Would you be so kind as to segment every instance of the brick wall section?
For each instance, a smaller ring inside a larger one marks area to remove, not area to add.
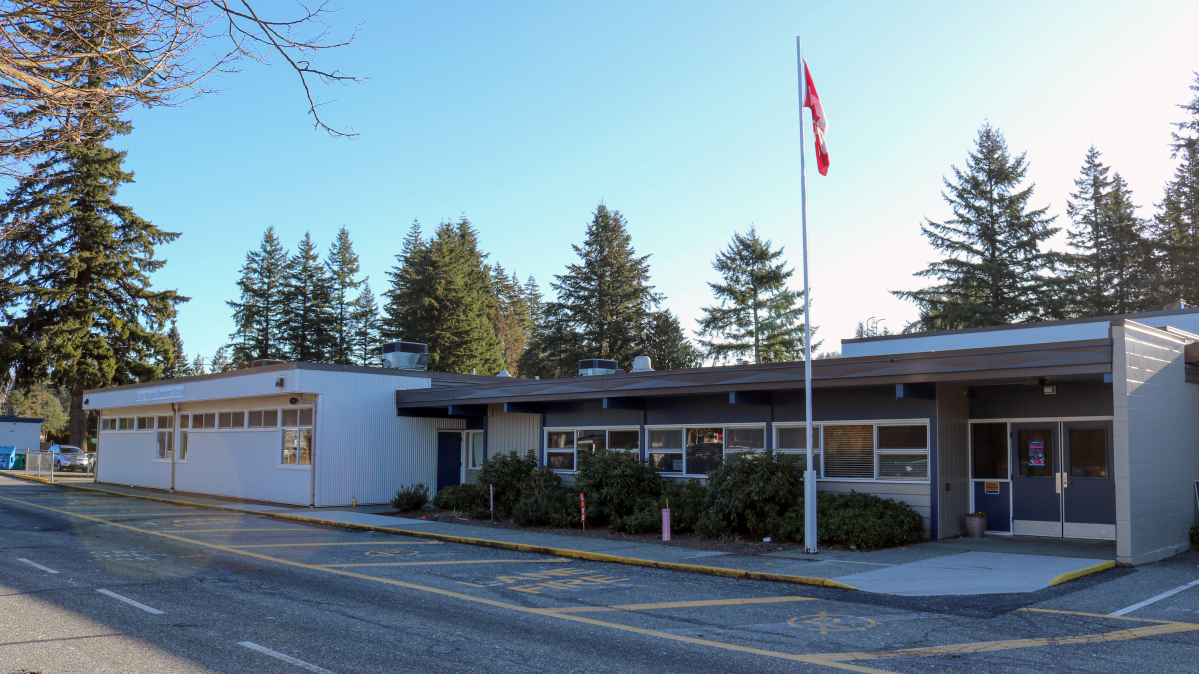
[[[1193,481],[1192,431],[1185,378],[1184,343],[1179,337],[1131,321],[1113,322],[1111,329],[1113,348],[1114,447],[1114,474],[1116,482],[1117,561],[1122,564],[1142,564],[1158,560],[1188,548],[1188,530],[1193,517]]]

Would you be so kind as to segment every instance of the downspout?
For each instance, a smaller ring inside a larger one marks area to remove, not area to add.
[[[170,490],[171,494],[175,492],[176,472],[176,461],[178,450],[175,440],[178,434],[178,415],[178,403],[171,403],[172,415],[173,415],[172,426],[170,432],[169,441],[171,444],[171,467]]]

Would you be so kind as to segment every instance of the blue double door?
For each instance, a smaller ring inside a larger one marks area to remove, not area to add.
[[[1114,540],[1116,519],[1113,464],[1112,425],[1110,421],[1012,423],[1010,427],[1012,510],[1012,532],[1018,535],[1027,535]]]

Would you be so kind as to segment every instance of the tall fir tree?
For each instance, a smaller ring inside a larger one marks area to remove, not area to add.
[[[954,217],[940,224],[927,219],[920,229],[933,247],[946,256],[915,275],[940,280],[940,284],[913,291],[892,291],[896,296],[917,303],[920,318],[904,330],[935,330],[998,325],[1064,316],[1065,312],[1060,302],[1060,285],[1052,275],[1061,255],[1042,246],[1058,231],[1046,209],[1029,209],[1033,186],[1021,188],[1027,169],[1026,155],[1011,156],[1001,132],[985,123],[979,130],[974,150],[969,153],[964,171],[953,166],[954,180],[943,179],[947,190],[942,196],[952,209]]]
[[[218,373],[230,371],[237,369],[237,364],[230,360],[229,351],[228,346],[220,346],[215,353],[209,366],[209,373]]]
[[[723,277],[720,283],[707,283],[720,304],[703,308],[704,315],[698,320],[700,343],[708,356],[716,362],[738,360],[760,363],[794,359],[795,353],[803,353],[802,293],[795,293],[787,288],[786,283],[793,273],[782,260],[783,248],[774,249],[771,241],[762,239],[752,225],[746,234],[734,233],[732,240],[726,249],[717,253],[712,267]]]
[[[1061,275],[1065,309],[1070,316],[1094,316],[1129,313],[1144,308],[1151,270],[1151,252],[1144,234],[1144,223],[1137,215],[1127,183],[1118,173],[1109,178],[1109,167],[1102,163],[1099,152],[1092,146],[1088,151],[1075,184],[1077,188],[1067,205],[1067,213],[1075,226],[1067,230],[1068,242],[1075,252],[1064,255]]]
[[[431,355],[429,368],[438,371],[492,375],[503,369],[502,344],[491,322],[498,303],[491,285],[490,270],[485,263],[487,255],[479,250],[477,234],[469,220],[462,216],[458,222],[442,222],[428,240],[421,239],[419,225],[415,222],[397,259],[398,264],[389,274],[392,282],[384,321],[387,338],[427,343]]]
[[[600,203],[587,227],[584,244],[571,246],[581,260],[568,266],[565,274],[557,275],[551,285],[557,296],[555,301],[546,303],[543,313],[544,324],[541,335],[530,343],[521,360],[520,371],[545,376],[566,376],[577,372],[577,361],[584,358],[601,358],[617,360],[621,368],[627,369],[643,340],[650,313],[655,310],[661,299],[649,283],[648,255],[637,256],[632,245],[625,217]]]
[[[702,365],[703,353],[687,336],[682,328],[678,317],[667,309],[650,313],[642,344],[635,355],[645,355],[650,357],[652,367],[657,370],[668,370],[694,368]]]
[[[1180,160],[1173,178],[1168,184],[1151,228],[1151,235],[1156,257],[1155,297],[1158,307],[1181,299],[1188,306],[1199,306],[1199,72],[1190,88],[1196,95],[1189,103],[1179,106],[1191,116],[1175,125],[1179,130],[1173,134],[1171,158]]]
[[[334,344],[331,282],[325,267],[321,262],[310,232],[306,233],[288,262],[287,275],[282,294],[282,324],[280,332],[281,343],[290,360],[302,362],[326,362]]]
[[[248,362],[260,359],[287,359],[287,354],[281,336],[284,320],[284,293],[288,271],[288,253],[281,244],[272,225],[265,232],[258,248],[247,253],[238,283],[239,300],[226,302],[234,311],[233,318],[235,330],[231,335],[233,361]]]
[[[192,361],[190,368],[191,374],[195,376],[208,374],[208,364],[203,356],[198,353]]]
[[[167,262],[154,256],[157,247],[178,239],[179,234],[160,229],[115,200],[120,186],[133,182],[133,174],[122,168],[127,153],[107,147],[114,138],[132,130],[113,107],[89,110],[91,121],[84,141],[41,161],[9,190],[0,211],[1,229],[13,231],[0,250],[0,266],[6,277],[0,345],[0,370],[15,368],[18,387],[44,381],[69,390],[69,443],[83,447],[88,429],[88,413],[82,408],[85,389],[157,379],[162,369],[153,356],[170,350],[169,338],[158,329],[174,318],[176,304],[187,299],[172,290],[154,290],[150,277]],[[98,5],[94,39],[109,41],[136,41],[137,35],[109,34],[111,27],[104,17],[105,5]],[[77,85],[99,89],[107,84],[89,75],[87,63],[81,63]]]
[[[332,340],[328,361],[335,363],[348,364],[354,362],[353,325],[352,317],[356,297],[351,297],[351,293],[359,288],[363,282],[357,279],[360,269],[359,258],[355,252],[347,229],[343,226],[339,231],[327,255],[326,265],[329,280],[332,323],[330,327]]]
[[[382,342],[379,309],[368,279],[363,281],[361,291],[353,303],[351,314],[351,362],[356,365],[369,366],[376,366],[380,364]]]
[[[191,368],[184,351],[184,345],[176,323],[172,321],[171,326],[167,333],[168,340],[171,348],[169,353],[164,353],[159,361],[162,367],[161,377],[165,379],[171,379],[190,376]]]
[[[535,332],[536,318],[534,314],[540,295],[531,276],[523,286],[515,273],[509,277],[503,267],[498,264],[492,270],[492,288],[497,300],[497,306],[492,318],[493,327],[502,344],[502,357],[504,369],[510,373],[517,373],[520,356],[524,351],[528,341]],[[533,297],[531,299],[529,284],[532,284]]]

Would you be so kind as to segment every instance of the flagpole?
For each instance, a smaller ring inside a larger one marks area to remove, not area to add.
[[[804,483],[804,536],[806,553],[817,553],[816,488],[817,472],[814,468],[813,435],[812,430],[813,415],[812,394],[811,319],[809,296],[810,292],[808,262],[806,195],[806,159],[803,111],[806,99],[806,77],[800,37],[796,36],[799,85],[799,117],[800,139],[802,251],[804,299],[804,321],[805,401],[806,467]]]

